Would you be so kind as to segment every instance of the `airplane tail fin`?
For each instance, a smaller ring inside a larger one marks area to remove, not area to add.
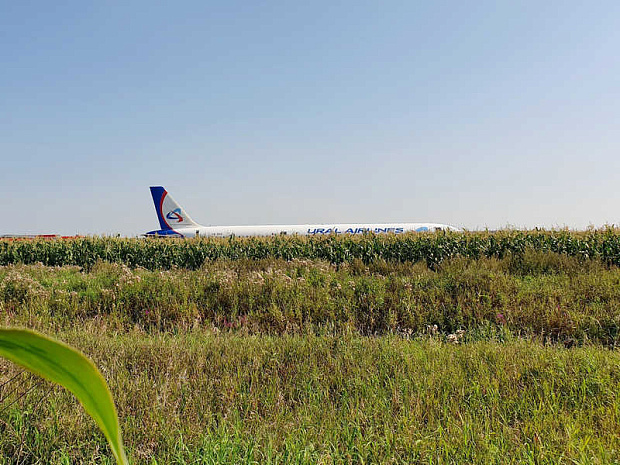
[[[158,219],[162,230],[171,230],[177,228],[201,226],[192,220],[190,216],[185,211],[168,193],[162,186],[151,186],[150,189]]]

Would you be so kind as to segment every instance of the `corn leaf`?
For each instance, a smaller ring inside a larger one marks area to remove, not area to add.
[[[91,361],[78,351],[65,344],[28,330],[0,328],[0,356],[5,358],[48,380],[61,385],[73,393],[81,403],[89,415],[93,418],[104,434],[118,463],[124,465],[128,463],[123,447],[119,423],[112,396],[103,377]]]

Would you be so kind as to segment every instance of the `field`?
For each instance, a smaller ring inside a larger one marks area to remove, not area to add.
[[[68,241],[0,242],[0,325],[32,328],[66,341],[88,354],[105,375],[116,401],[131,463],[620,463],[620,237],[610,229],[580,233],[542,231],[391,236],[163,241],[87,238]],[[0,361],[0,463],[113,463],[103,437],[71,395]]]

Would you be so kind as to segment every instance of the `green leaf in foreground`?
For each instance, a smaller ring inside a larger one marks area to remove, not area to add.
[[[62,343],[28,330],[10,329],[0,329],[0,355],[38,375],[63,386],[74,394],[82,404],[86,411],[96,422],[107,438],[118,464],[129,464],[123,448],[117,414],[111,394],[104,379],[93,363],[78,351]]]

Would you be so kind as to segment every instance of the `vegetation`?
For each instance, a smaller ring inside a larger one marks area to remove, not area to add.
[[[113,453],[119,465],[124,465],[128,464],[123,447],[119,424],[114,403],[106,383],[97,369],[84,355],[67,345],[31,331],[19,329],[0,329],[0,356],[5,358],[50,381],[58,384],[66,388],[73,393],[83,406],[85,410],[95,421],[107,438]]]
[[[4,242],[0,247],[0,326],[26,326],[54,336],[84,351],[103,372],[116,403],[131,463],[620,463],[620,273],[615,230],[584,232],[516,232],[368,237],[286,238],[178,241],[91,239],[43,242]],[[0,361],[0,463],[114,463],[104,437],[68,392],[32,380],[8,362]]]
[[[565,349],[518,340],[447,345],[433,337],[411,341],[397,337],[365,338],[357,336],[244,336],[234,333],[195,332],[150,336],[138,331],[121,335],[97,334],[99,328],[79,329],[65,332],[62,337],[91,356],[107,378],[117,404],[128,453],[134,463],[611,463],[620,460],[620,356],[617,352],[590,348]],[[64,391],[54,390],[36,410],[28,400],[4,417],[0,439],[0,456],[14,457],[23,442],[29,446],[21,451],[20,463],[112,463],[103,438],[75,402]],[[12,368],[3,367],[12,376]]]
[[[446,259],[461,257],[477,259],[482,257],[495,258],[521,254],[529,250],[553,252],[583,259],[597,258],[607,263],[620,265],[620,236],[619,231],[609,228],[584,232],[556,231],[511,231],[468,233],[411,233],[395,235],[368,235],[360,236],[340,235],[297,237],[280,236],[264,238],[216,238],[187,240],[181,239],[149,239],[83,238],[60,240],[0,241],[0,265],[40,263],[49,266],[77,265],[87,269],[99,261],[122,263],[130,267],[141,267],[152,270],[176,267],[198,270],[206,260],[229,259],[303,259],[324,260],[334,264],[344,263],[359,259],[368,264],[380,259],[389,262],[424,262],[432,268]]]
[[[99,262],[86,272],[77,267],[54,268],[37,265],[19,265],[0,268],[0,308],[5,324],[22,325],[45,332],[51,328],[66,328],[92,320],[118,331],[126,331],[136,325],[150,332],[187,330],[199,327],[241,331],[246,334],[314,334],[355,332],[361,335],[399,334],[408,337],[427,334],[432,330],[446,338],[461,330],[467,340],[509,332],[567,345],[595,343],[615,348],[620,342],[620,269],[596,260],[584,260],[550,252],[528,252],[520,256],[510,256],[503,259],[454,259],[445,261],[433,271],[423,264],[390,264],[380,260],[367,265],[358,260],[342,265],[306,260],[223,260],[206,263],[197,271],[180,269],[156,271],[129,268],[123,265]]]

